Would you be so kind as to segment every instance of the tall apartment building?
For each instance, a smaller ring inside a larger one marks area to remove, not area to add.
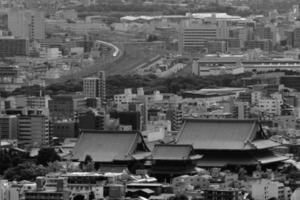
[[[49,144],[50,139],[49,134],[49,122],[48,117],[41,115],[30,115],[26,116],[19,116],[18,119],[18,144],[23,147],[26,146],[36,146],[45,145]]]
[[[105,72],[103,71],[98,72],[98,77],[92,77],[84,78],[83,81],[83,93],[85,97],[98,98],[100,98],[102,103],[105,103],[106,101],[106,85]]]
[[[0,116],[0,140],[3,139],[17,139],[17,120],[17,116],[11,115],[2,115],[4,116]]]
[[[176,131],[180,130],[181,127],[183,123],[183,113],[181,105],[176,106],[172,107],[168,110],[167,111],[167,119],[171,121],[171,129],[172,131]]]
[[[12,35],[18,37],[18,38],[27,39],[31,41],[36,40],[40,40],[45,39],[45,22],[44,15],[43,13],[39,11],[27,10],[13,10],[13,9],[8,12],[8,29],[11,31]]]

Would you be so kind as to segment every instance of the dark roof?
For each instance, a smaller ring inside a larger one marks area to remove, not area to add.
[[[253,120],[246,120],[224,119],[187,119],[184,124],[182,129],[177,139],[177,144],[193,144],[194,149],[213,150],[240,150],[261,149],[273,147],[279,145],[278,143],[268,140],[263,136],[263,131],[257,121]]]
[[[143,139],[141,136],[140,132],[134,131],[127,132],[111,131],[83,130],[81,135],[77,143],[74,148],[73,153],[73,159],[83,161],[87,155],[91,156],[94,162],[105,162],[122,161],[126,161],[134,159],[132,156],[136,153],[148,152],[149,151],[144,143]],[[141,144],[142,148],[137,149],[138,144]]]
[[[192,145],[179,145],[161,144],[157,144],[154,148],[152,154],[152,159],[155,160],[185,160],[190,159],[191,154],[193,150],[193,149]]]
[[[239,152],[235,152],[233,151],[225,153],[225,154],[221,152],[217,153],[218,152],[211,152],[207,155],[209,156],[204,156],[202,160],[197,161],[197,166],[202,167],[224,167],[230,165],[255,165],[259,164],[263,165],[271,163],[275,163],[283,161],[288,159],[288,157],[282,156],[278,156],[272,153],[272,152],[268,150],[266,151],[262,151],[254,153]]]

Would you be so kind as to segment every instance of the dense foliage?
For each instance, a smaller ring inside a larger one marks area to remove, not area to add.
[[[148,75],[144,76],[136,75],[119,75],[109,76],[106,81],[107,89],[107,95],[110,99],[115,94],[123,93],[125,88],[133,88],[144,87],[146,93],[153,92],[154,90],[158,90],[165,93],[175,93],[180,94],[181,91],[186,90],[194,90],[203,88],[208,87],[212,88],[215,87],[242,87],[242,78],[249,77],[252,73],[245,73],[238,75],[225,74],[227,75],[214,76],[200,77],[191,75],[187,76],[173,76],[165,78],[160,78],[154,75]],[[70,80],[64,83],[57,83],[50,85],[45,88],[38,86],[23,87],[18,89],[11,93],[2,94],[2,96],[15,95],[38,95],[41,89],[46,94],[50,95],[54,95],[63,94],[82,91],[82,81],[74,80]]]
[[[10,150],[0,150],[0,175],[4,175],[4,178],[10,180],[18,180],[16,181],[24,180],[28,180],[33,181],[38,176],[43,176],[49,172],[54,172],[61,168],[58,162],[60,158],[53,148],[41,148],[36,158],[30,158],[28,154],[29,153],[19,152],[12,149]]]
[[[49,164],[47,163],[49,163],[60,160],[60,158],[58,154],[56,152],[54,148],[41,148],[39,151],[39,152],[36,159],[36,163],[39,164],[46,166]]]
[[[24,180],[33,181],[35,180],[37,176],[45,176],[47,173],[47,168],[41,165],[37,165],[31,162],[25,162],[23,163],[17,165],[17,166],[7,169],[4,174],[4,178],[10,180],[14,180],[19,181]]]

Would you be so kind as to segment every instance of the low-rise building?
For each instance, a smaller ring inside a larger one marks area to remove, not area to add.
[[[284,184],[279,182],[273,181],[266,179],[261,179],[257,181],[256,181],[251,184],[251,189],[252,197],[255,199],[265,200],[269,200],[271,198],[275,198],[279,200],[289,200],[291,195],[291,190],[285,187]]]

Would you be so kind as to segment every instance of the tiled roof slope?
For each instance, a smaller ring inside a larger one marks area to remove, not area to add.
[[[140,133],[135,131],[129,132],[117,132],[103,131],[87,130],[83,130],[83,131],[74,149],[73,154],[73,159],[83,161],[87,155],[91,156],[94,162],[106,162],[121,161],[125,161],[133,159],[132,154],[137,153],[136,151],[138,143],[144,143]],[[145,149],[143,150],[146,152],[149,150]]]
[[[181,131],[178,136],[177,140],[177,144],[189,144],[193,145],[194,149],[211,150],[242,150],[261,149],[273,147],[280,144],[264,138],[262,129],[256,120],[239,120],[231,119],[233,120],[224,119],[187,119],[184,124]]]

